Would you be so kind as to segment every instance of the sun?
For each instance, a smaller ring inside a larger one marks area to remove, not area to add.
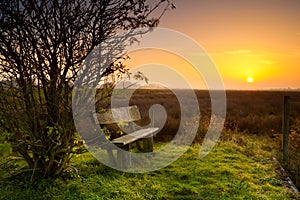
[[[247,77],[247,82],[249,83],[253,83],[254,80],[253,77]]]

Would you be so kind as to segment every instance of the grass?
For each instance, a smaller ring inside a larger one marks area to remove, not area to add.
[[[232,134],[232,137],[225,139],[218,144],[209,155],[201,159],[198,158],[199,144],[189,148],[184,155],[180,157],[177,161],[167,167],[157,171],[143,174],[136,174],[120,172],[109,168],[101,164],[88,153],[79,155],[72,161],[72,165],[66,173],[61,177],[44,180],[34,183],[24,180],[24,177],[5,178],[0,181],[0,199],[294,199],[296,198],[289,189],[285,187],[283,182],[279,177],[276,172],[274,164],[271,158],[274,152],[266,140],[260,140],[257,136],[239,135]],[[160,146],[165,144],[156,144],[156,149]]]

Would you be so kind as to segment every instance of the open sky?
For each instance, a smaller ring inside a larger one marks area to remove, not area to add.
[[[300,88],[300,0],[172,0],[177,8],[166,13],[158,26],[175,30],[187,35],[192,38],[205,49],[216,65],[223,79],[224,83],[226,89],[281,89],[288,88],[295,89]],[[182,62],[180,67],[184,68]]]

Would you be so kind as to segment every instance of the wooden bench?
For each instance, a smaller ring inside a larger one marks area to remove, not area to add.
[[[160,129],[156,127],[148,128],[137,130],[134,129],[133,122],[140,120],[141,116],[137,106],[132,106],[128,107],[112,108],[107,111],[102,113],[93,113],[93,117],[95,122],[100,125],[115,124],[122,123],[126,123],[134,130],[131,132],[126,134],[112,140],[110,142],[114,144],[126,151],[130,151],[132,144],[139,141],[143,141],[143,152],[153,152],[153,137]],[[123,167],[128,167],[131,163],[131,159],[128,153],[127,154],[120,150],[117,150],[117,157],[118,163]],[[115,166],[117,164],[113,154],[112,149],[106,148],[111,164]]]

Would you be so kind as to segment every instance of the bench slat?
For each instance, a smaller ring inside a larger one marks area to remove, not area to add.
[[[110,109],[104,113],[93,113],[93,117],[96,123],[101,124],[111,124],[115,123],[124,122],[124,123],[137,121],[141,119],[140,113],[137,106],[129,106],[131,107],[126,107],[114,108]]]
[[[150,137],[154,135],[158,132],[159,128],[149,128],[145,129],[142,129],[134,132],[127,135],[122,136],[113,140],[112,139],[112,143],[120,145],[126,145],[130,143],[134,142],[142,138],[146,138]]]

